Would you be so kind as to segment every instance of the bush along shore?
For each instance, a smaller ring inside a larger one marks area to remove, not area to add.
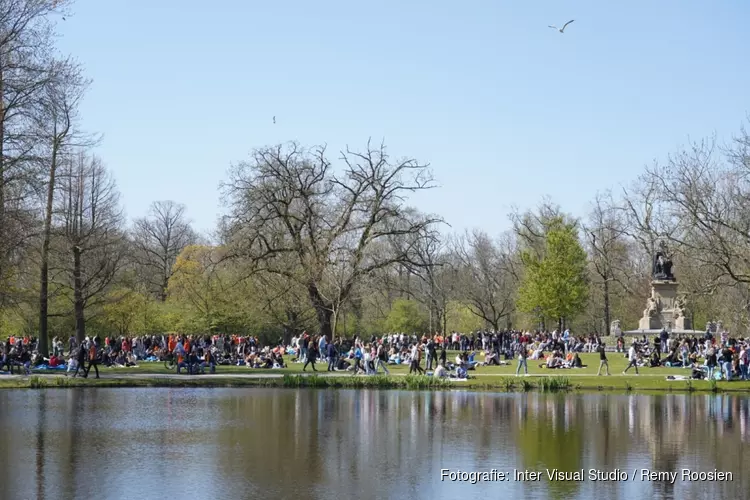
[[[159,376],[129,377],[77,378],[33,375],[26,377],[0,378],[0,389],[33,389],[91,387],[125,388],[152,387],[240,387],[366,389],[440,390],[474,390],[498,392],[528,392],[535,391],[553,393],[583,391],[712,393],[750,393],[750,382],[744,381],[666,380],[661,377],[636,377],[618,376],[608,377],[586,376],[579,377],[549,376],[518,377],[507,375],[477,377],[461,381],[413,375],[401,376],[326,376],[286,374],[281,377],[268,378],[239,376],[214,377],[196,376],[170,377]]]

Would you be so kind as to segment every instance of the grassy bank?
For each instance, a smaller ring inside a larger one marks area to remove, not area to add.
[[[467,389],[500,392],[528,392],[532,391],[553,392],[587,391],[654,392],[750,393],[750,382],[737,381],[723,382],[690,380],[686,381],[668,381],[661,377],[645,376],[636,377],[626,376],[592,376],[570,377],[556,375],[520,377],[501,375],[478,376],[466,381],[454,381],[422,376],[305,376],[297,374],[286,374],[282,377],[265,378],[242,376],[202,377],[119,377],[113,376],[97,379],[90,379],[34,375],[27,377],[0,378],[0,388],[29,388],[34,389],[51,388],[96,387],[266,387],[289,388],[346,388],[379,389],[434,390]]]

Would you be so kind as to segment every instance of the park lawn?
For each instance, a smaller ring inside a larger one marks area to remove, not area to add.
[[[599,365],[599,353],[585,353],[580,355],[585,367],[578,369],[556,369],[552,370],[538,367],[544,360],[528,360],[529,375],[570,376],[596,375]],[[297,374],[302,373],[303,363],[291,363],[291,357],[285,356],[288,367],[283,369],[254,369],[243,366],[233,366],[225,365],[217,366],[216,374],[258,374],[265,373],[288,374]],[[166,374],[175,372],[166,369],[163,362],[141,362],[138,367],[130,368],[112,368],[100,367],[100,371],[105,374]],[[518,361],[513,359],[510,366],[484,366],[471,371],[471,375],[483,376],[490,375],[510,375],[515,374]],[[690,369],[658,367],[660,368],[639,368],[640,374],[653,376],[682,375],[690,375]],[[620,375],[628,364],[624,354],[614,353],[608,353],[610,373]],[[393,374],[408,374],[409,365],[388,365],[389,371]],[[327,362],[315,363],[318,371],[326,372]],[[453,361],[456,355],[456,351],[448,351],[447,360]],[[483,362],[484,356],[478,354],[475,359]],[[636,374],[633,368],[628,372],[628,376]],[[312,373],[312,369],[309,365],[306,371]],[[426,367],[423,359],[421,366]]]

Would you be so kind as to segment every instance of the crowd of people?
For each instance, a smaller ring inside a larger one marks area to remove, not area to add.
[[[52,339],[50,358],[39,355],[36,339],[31,337],[9,337],[0,348],[0,368],[29,374],[33,370],[63,370],[67,375],[88,377],[91,368],[99,378],[99,367],[128,368],[143,362],[168,362],[178,373],[197,374],[216,371],[217,366],[227,365],[266,369],[286,368],[288,362],[303,364],[302,371],[319,371],[318,366],[325,364],[327,371],[342,371],[354,374],[389,374],[389,365],[409,365],[409,373],[464,379],[477,367],[508,365],[517,359],[516,374],[528,374],[528,360],[539,362],[539,367],[549,369],[572,369],[585,367],[579,353],[599,353],[599,374],[609,374],[608,349],[599,335],[575,336],[568,330],[555,332],[483,331],[466,334],[407,335],[400,332],[365,338],[344,339],[303,333],[287,342],[280,341],[272,345],[263,345],[256,337],[232,335],[151,335],[131,337],[90,337],[79,343],[73,335],[65,341],[56,337]],[[750,340],[731,338],[727,332],[715,335],[708,331],[704,336],[671,335],[663,331],[650,342],[645,336],[634,340],[625,353],[625,337],[618,337],[615,351],[629,358],[625,374],[632,369],[638,374],[639,368],[660,366],[691,368],[693,378],[748,379]],[[484,355],[484,361],[477,360],[478,352]],[[449,360],[448,350],[457,351]]]
[[[726,330],[716,335],[708,330],[703,336],[687,335],[670,335],[666,330],[662,331],[650,341],[645,335],[633,341],[627,353],[629,363],[624,373],[633,367],[638,375],[638,367],[678,367],[691,369],[691,378],[698,379],[750,380],[750,338],[732,338]]]

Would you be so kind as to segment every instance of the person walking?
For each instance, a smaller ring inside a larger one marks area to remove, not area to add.
[[[516,372],[516,376],[520,375],[521,366],[523,366],[525,375],[528,375],[528,367],[527,362],[528,354],[527,345],[523,342],[520,346],[519,350],[518,363]]]
[[[307,356],[302,372],[306,371],[307,366],[311,365],[314,372],[318,372],[315,367],[315,362],[317,358],[318,354],[318,343],[313,341],[314,342],[309,342],[307,352]]]
[[[361,361],[363,357],[362,350],[359,344],[355,344],[355,348],[353,358],[353,365],[354,363],[352,375],[356,375],[360,371],[364,371],[364,370],[361,364]]]
[[[72,377],[76,377],[80,371],[85,374],[85,363],[87,359],[88,353],[84,342],[82,342],[78,348],[77,353],[77,364],[74,372]]]
[[[418,344],[415,343],[412,347],[411,352],[410,374],[415,372],[418,374],[422,374],[424,373],[420,365],[420,350]]]
[[[634,340],[628,352],[629,363],[625,370],[624,369],[623,374],[626,374],[631,367],[635,368],[636,375],[639,375],[638,368],[637,364],[638,354],[636,347],[636,343]]]
[[[98,347],[95,341],[92,341],[88,350],[88,359],[89,363],[84,372],[83,378],[87,378],[91,368],[93,367],[95,371],[97,380],[100,376],[98,370]]]
[[[378,369],[382,367],[382,368],[386,375],[389,375],[389,371],[387,367],[388,352],[385,346],[381,343],[378,347],[377,352],[377,357],[375,373],[377,374]]]
[[[606,367],[606,375],[610,377],[610,373],[608,361],[606,354],[606,344],[602,342],[599,345],[597,350],[598,350],[600,357],[600,363],[598,371],[596,376],[600,376],[603,367]]]

